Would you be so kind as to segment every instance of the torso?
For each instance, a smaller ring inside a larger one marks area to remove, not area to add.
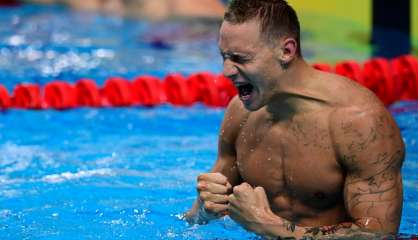
[[[333,141],[329,119],[337,107],[315,105],[312,111],[296,114],[288,119],[280,119],[272,120],[266,109],[248,113],[240,128],[236,137],[235,146],[237,156],[236,163],[241,180],[248,183],[254,187],[259,186],[264,187],[268,196],[271,208],[274,213],[300,226],[319,226],[330,225],[348,220],[345,211],[343,197],[345,170],[340,166]]]
[[[238,170],[242,179],[254,187],[261,186],[265,188],[269,198],[273,212],[279,215],[302,225],[310,225],[318,223],[319,218],[323,218],[320,224],[325,224],[329,217],[327,213],[332,215],[333,223],[337,214],[340,221],[345,219],[342,202],[342,196],[344,173],[337,162],[326,119],[329,113],[323,111],[319,114],[311,113],[305,116],[301,115],[283,122],[269,120],[264,117],[262,113],[254,113],[250,114],[238,135],[236,142]]]

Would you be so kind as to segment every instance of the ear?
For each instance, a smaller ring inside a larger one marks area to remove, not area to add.
[[[280,44],[281,48],[281,53],[282,53],[280,57],[280,62],[284,64],[284,65],[288,65],[296,58],[298,45],[295,39],[290,37],[287,37],[282,39]]]

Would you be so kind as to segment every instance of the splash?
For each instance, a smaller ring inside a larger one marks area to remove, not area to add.
[[[42,181],[49,183],[59,183],[72,180],[77,180],[79,179],[92,177],[99,176],[110,176],[114,175],[114,173],[111,169],[107,168],[102,168],[104,169],[86,170],[88,171],[82,170],[74,173],[70,172],[64,172],[59,174],[55,174],[47,175],[42,178]]]
[[[51,165],[54,163],[49,153],[45,150],[38,146],[22,146],[11,143],[6,143],[0,146],[0,169],[4,175],[4,173],[9,174],[14,172],[23,171],[29,168],[32,164],[35,159],[40,162],[41,165],[46,166]]]

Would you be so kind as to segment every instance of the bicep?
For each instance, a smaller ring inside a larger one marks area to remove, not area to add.
[[[400,221],[402,209],[402,181],[400,172],[394,169],[389,166],[388,169],[383,170],[365,178],[359,178],[348,175],[346,180],[344,192],[344,198],[347,211],[349,215],[360,227],[379,232],[390,233],[397,233]]]
[[[341,129],[339,132],[339,153],[341,157],[341,161],[346,173],[344,192],[344,199],[347,213],[351,219],[361,227],[378,232],[389,233],[393,233],[397,232],[399,226],[402,210],[402,200],[403,202],[401,168],[404,157],[404,147],[399,130],[390,115],[384,110],[374,110],[348,115],[341,120]]]
[[[227,178],[229,183],[233,186],[239,185],[241,181],[241,179],[236,163],[236,155],[230,150],[225,150],[221,148],[223,147],[219,147],[219,151],[217,160],[215,164],[211,170],[211,172],[215,173],[216,172],[223,174]],[[222,143],[219,144],[222,145]]]
[[[211,172],[218,172],[222,174],[227,177],[229,182],[233,186],[237,185],[241,183],[241,179],[236,162],[236,155],[235,142],[241,123],[245,119],[244,113],[242,110],[238,99],[234,98],[231,102],[227,109],[225,113],[224,119],[222,123],[218,141],[218,155],[217,160],[215,164],[211,170]]]

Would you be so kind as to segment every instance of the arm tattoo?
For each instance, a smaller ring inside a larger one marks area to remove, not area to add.
[[[315,239],[319,237],[325,237],[325,236],[329,237],[334,234],[341,233],[345,233],[349,231],[349,230],[353,230],[358,227],[354,224],[350,222],[346,222],[335,225],[328,226],[312,227],[308,227],[304,228],[305,230],[304,236],[300,239],[306,240],[310,240]],[[292,233],[296,232],[296,225],[293,223],[285,220],[282,225],[286,230]],[[293,237],[282,237],[278,236],[276,240],[294,240],[297,238]]]
[[[282,225],[286,230],[291,232],[294,233],[296,228],[296,227],[295,223],[293,223],[289,221],[284,220],[283,223],[283,225]]]
[[[305,234],[308,235],[314,236],[314,237],[319,235],[317,234],[321,234],[324,236],[334,234],[338,232],[338,231],[342,229],[346,229],[347,230],[352,228],[353,226],[353,224],[349,222],[345,222],[347,223],[341,223],[336,225],[326,226],[316,227],[306,228]]]

